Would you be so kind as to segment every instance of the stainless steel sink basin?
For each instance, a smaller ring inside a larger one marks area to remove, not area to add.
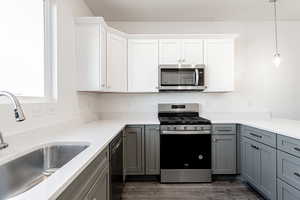
[[[24,192],[28,190],[41,182],[47,178],[81,152],[88,147],[88,145],[61,144],[50,144],[52,145],[47,145],[34,151],[9,162],[0,166],[0,199],[4,199],[15,196]]]

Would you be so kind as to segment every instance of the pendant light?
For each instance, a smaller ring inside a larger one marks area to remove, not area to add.
[[[278,31],[277,14],[277,1],[279,0],[269,0],[271,4],[272,3],[274,7],[274,30],[275,36],[274,34],[275,38],[275,53],[273,58],[273,62],[276,67],[280,67],[279,66],[281,63],[281,59],[280,54],[278,48]]]

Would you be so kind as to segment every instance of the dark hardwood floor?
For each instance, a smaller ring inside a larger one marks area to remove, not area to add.
[[[238,180],[220,180],[212,183],[206,184],[161,184],[157,182],[127,182],[124,188],[122,196],[122,200],[263,200],[253,190],[246,185],[242,183]]]

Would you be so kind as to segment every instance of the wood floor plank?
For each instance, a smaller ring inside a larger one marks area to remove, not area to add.
[[[247,186],[242,183],[238,180],[232,181],[216,181],[212,183],[206,184],[161,184],[157,182],[127,182],[125,185],[122,196],[122,200],[263,200],[260,196],[254,192]]]

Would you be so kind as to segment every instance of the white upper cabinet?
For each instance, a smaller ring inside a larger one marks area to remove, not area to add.
[[[182,44],[181,40],[173,39],[166,39],[162,40],[159,40],[159,64],[178,64],[182,58]]]
[[[106,87],[106,31],[105,27],[101,24],[101,20],[95,19],[92,24],[89,19],[81,18],[83,19],[79,19],[75,21],[76,25],[76,56],[77,78],[77,86],[78,90],[83,91],[105,91]]]
[[[193,64],[191,65],[199,64],[203,64],[203,40],[199,39],[165,39],[163,40],[159,40],[159,64],[163,65],[164,64]]]
[[[128,92],[158,92],[158,51],[159,49],[158,44],[158,40],[146,39],[129,39],[128,42]]]
[[[207,88],[204,92],[229,92],[234,90],[234,39],[225,40],[227,39],[219,39],[211,40],[205,40],[205,52],[204,61],[206,66],[205,71]]]
[[[77,74],[78,78],[77,85],[79,91],[112,92],[130,92],[134,93],[145,92],[158,92],[158,69],[159,65],[176,65],[180,64],[193,65],[205,64],[205,84],[207,87],[203,92],[230,92],[234,90],[234,35],[189,35],[137,34],[127,34],[119,31],[108,26],[102,17],[80,17],[75,19],[76,41],[76,58]]]
[[[107,35],[107,90],[110,92],[127,92],[127,39],[122,36],[112,32],[108,32]]]
[[[182,40],[182,62],[185,64],[190,64],[194,65],[199,64],[203,64],[204,62],[204,44],[203,40],[195,39],[186,39]]]

